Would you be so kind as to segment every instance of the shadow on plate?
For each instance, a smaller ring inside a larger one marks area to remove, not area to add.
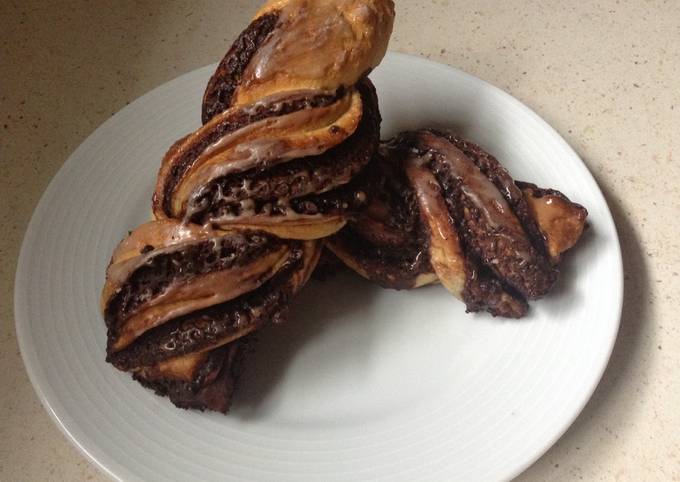
[[[338,273],[323,281],[312,279],[294,301],[288,321],[281,325],[271,326],[258,332],[253,352],[245,361],[244,372],[234,399],[231,415],[242,419],[258,418],[272,400],[277,387],[285,380],[286,373],[302,350],[316,338],[321,338],[330,331],[337,329],[337,323],[351,324],[344,332],[362,334],[353,338],[345,350],[329,348],[328,363],[333,365],[350,364],[365,365],[373,352],[373,332],[367,318],[373,300],[381,288],[368,282],[342,268]],[[339,361],[339,355],[347,359]]]

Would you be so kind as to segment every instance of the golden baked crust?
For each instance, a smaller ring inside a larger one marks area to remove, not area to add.
[[[450,216],[436,179],[432,172],[418,163],[415,158],[405,159],[404,169],[413,189],[419,208],[421,221],[429,234],[428,247],[431,265],[436,276],[445,288],[462,301],[467,278],[465,258],[460,242],[459,236],[451,222],[449,222]]]
[[[235,105],[244,105],[277,92],[301,89],[333,90],[342,85],[353,86],[360,78],[379,64],[385,54],[392,30],[394,18],[394,3],[390,0],[272,0],[264,5],[256,14],[255,19],[273,12],[278,12],[278,24],[251,60],[236,91]]]

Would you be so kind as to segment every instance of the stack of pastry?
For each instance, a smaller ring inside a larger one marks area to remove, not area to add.
[[[236,40],[209,81],[204,97],[201,127],[175,143],[163,159],[153,197],[154,220],[136,229],[118,246],[109,265],[101,304],[108,331],[107,360],[180,407],[227,411],[236,378],[251,333],[266,324],[284,321],[291,299],[307,281],[319,258],[323,238],[338,231],[367,201],[365,169],[379,146],[380,117],[374,87],[366,76],[384,57],[392,26],[395,11],[391,0],[275,0],[268,2]]]
[[[448,134],[427,130],[403,134],[379,147],[380,117],[375,90],[367,75],[384,57],[395,12],[392,0],[273,0],[267,3],[233,44],[207,85],[202,106],[202,127],[173,144],[162,161],[153,198],[154,220],[136,229],[116,248],[108,269],[101,305],[108,331],[107,360],[180,407],[227,411],[243,358],[257,329],[285,320],[290,301],[305,284],[318,263],[323,245],[357,273],[388,288],[408,289],[439,281],[473,311],[486,310],[495,315],[518,318],[527,312],[527,301],[544,296],[556,281],[561,254],[576,243],[584,226],[587,211],[558,192],[514,181],[498,161],[477,146]]]

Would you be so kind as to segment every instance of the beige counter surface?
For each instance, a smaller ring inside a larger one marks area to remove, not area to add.
[[[438,0],[397,0],[398,17],[390,49],[416,54],[459,67],[512,93],[553,125],[582,156],[607,197],[620,234],[625,266],[625,299],[622,326],[609,367],[592,400],[564,437],[523,475],[520,480],[680,480],[680,309],[680,195],[680,2],[656,0],[610,0],[575,2],[556,0]],[[102,122],[137,96],[185,72],[218,60],[257,7],[251,1],[73,1],[3,0],[0,8],[0,270],[0,480],[101,480],[105,479],[64,439],[41,406],[24,371],[15,336],[12,301],[17,256],[27,223],[45,187],[70,153]]]

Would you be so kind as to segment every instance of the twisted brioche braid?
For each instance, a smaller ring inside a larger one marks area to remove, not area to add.
[[[448,133],[431,130],[406,132],[379,147],[380,116],[375,89],[366,76],[384,56],[395,13],[391,0],[273,0],[267,3],[232,45],[209,82],[203,98],[201,127],[175,143],[162,160],[153,197],[154,220],[137,228],[114,250],[100,303],[108,331],[107,361],[181,407],[227,411],[242,361],[258,328],[285,320],[290,301],[306,283],[319,260],[322,244],[357,273],[388,288],[405,289],[440,282],[471,311],[485,310],[494,315],[517,318],[526,315],[529,301],[545,296],[557,279],[562,254],[576,244],[584,229],[588,211],[559,192],[514,180],[495,158],[476,145]]]
[[[348,217],[366,203],[366,167],[378,148],[380,117],[375,89],[365,75],[382,60],[395,15],[391,0],[347,1],[293,0],[268,2],[232,46],[207,85],[202,110],[203,126],[176,142],[163,158],[153,198],[154,220],[139,227],[117,246],[109,265],[101,305],[108,332],[107,361],[181,407],[227,411],[243,356],[252,341],[252,333],[268,323],[284,321],[291,298],[304,286],[318,262],[323,238],[341,229]]]

